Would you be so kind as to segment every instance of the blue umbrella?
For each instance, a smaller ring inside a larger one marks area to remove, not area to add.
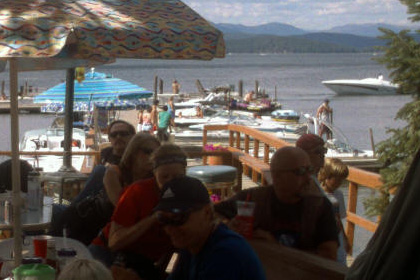
[[[80,111],[91,111],[94,104],[101,108],[105,103],[107,106],[117,105],[118,108],[132,108],[139,104],[139,99],[150,98],[154,93],[127,81],[126,81],[101,73],[92,71],[85,74],[85,80],[81,82],[75,82],[74,93],[74,98],[75,108],[80,108]],[[57,112],[61,111],[64,105],[66,93],[66,83],[61,83],[36,96],[34,99],[34,103],[47,103],[43,110],[50,112]]]

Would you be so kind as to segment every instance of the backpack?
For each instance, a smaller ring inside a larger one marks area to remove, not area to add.
[[[109,200],[105,190],[101,190],[99,193],[87,196],[87,197],[76,203],[72,203],[64,212],[62,218],[65,224],[63,226],[66,228],[68,237],[78,240],[86,245],[90,244],[100,231],[110,220],[115,206]]]

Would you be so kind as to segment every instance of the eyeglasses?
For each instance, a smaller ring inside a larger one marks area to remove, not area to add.
[[[157,213],[157,220],[161,225],[166,226],[181,226],[186,223],[192,211],[193,210],[188,210],[190,211],[183,212],[169,216],[167,214],[160,212]]]
[[[109,132],[109,137],[115,138],[119,135],[121,137],[126,137],[130,135],[131,135],[131,133],[127,131],[115,131],[110,133]]]
[[[312,173],[314,170],[312,166],[303,166],[293,169],[278,170],[278,171],[283,172],[291,172],[295,174],[297,176],[304,176],[304,175]]]

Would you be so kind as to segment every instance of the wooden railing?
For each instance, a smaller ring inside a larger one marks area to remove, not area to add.
[[[268,134],[248,127],[237,125],[229,124],[227,125],[219,125],[205,126],[203,133],[203,146],[208,144],[208,131],[225,130],[229,131],[229,145],[228,149],[233,153],[239,153],[239,156],[243,155],[247,157],[252,156],[254,161],[248,161],[250,164],[258,162],[268,167],[270,159],[269,155],[271,151],[291,144]],[[382,184],[379,174],[362,170],[354,167],[349,167],[349,175],[346,179],[349,183],[347,207],[346,234],[350,244],[353,247],[355,227],[359,226],[371,232],[375,232],[377,228],[378,224],[368,220],[356,213],[356,209],[358,200],[358,189],[361,187],[366,187],[374,190],[378,190]],[[260,178],[264,178],[264,174],[259,174],[259,176],[252,175],[252,179],[261,185],[267,184]],[[258,170],[253,170],[253,173],[258,173]],[[249,154],[252,146],[253,153]],[[262,156],[259,155],[262,147]],[[261,173],[265,172],[261,167]]]

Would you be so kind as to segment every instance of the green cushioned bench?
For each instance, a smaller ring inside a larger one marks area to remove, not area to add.
[[[226,198],[230,196],[232,192],[232,188],[237,184],[237,170],[235,167],[224,165],[204,165],[202,166],[193,166],[187,168],[187,175],[198,179],[202,181],[209,190],[211,192],[220,191],[220,195],[222,199]]]

